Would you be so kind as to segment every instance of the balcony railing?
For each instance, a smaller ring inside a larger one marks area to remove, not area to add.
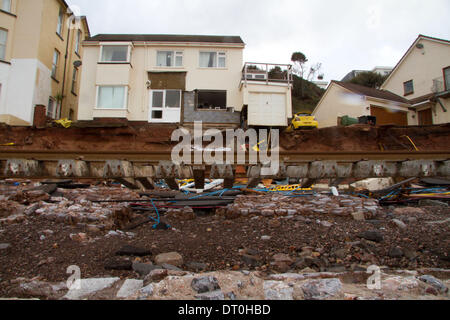
[[[444,77],[440,77],[433,79],[433,84],[431,89],[433,93],[439,94],[450,90],[450,79],[444,79]]]
[[[269,84],[272,83],[279,83],[286,84],[290,86],[293,82],[292,65],[284,64],[258,63],[248,62],[244,66],[242,73],[242,81],[246,86],[250,82],[257,82]]]

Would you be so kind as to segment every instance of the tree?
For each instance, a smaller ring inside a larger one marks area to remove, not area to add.
[[[308,61],[308,60],[305,55],[301,52],[294,52],[292,56],[291,60],[295,65],[294,71],[302,78],[303,78],[306,70],[306,64]]]
[[[360,72],[356,77],[349,81],[349,82],[367,87],[379,89],[383,83],[384,83],[388,76],[389,75],[382,75],[374,72],[368,71],[364,72]]]

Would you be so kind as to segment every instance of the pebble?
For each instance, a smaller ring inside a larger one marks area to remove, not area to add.
[[[402,221],[397,219],[393,219],[392,222],[399,228],[403,230],[407,229],[407,225],[403,222]]]
[[[430,285],[440,292],[441,293],[445,293],[449,291],[447,287],[443,282],[436,278],[430,275],[422,275],[424,276],[420,276],[419,279],[420,280]]]
[[[271,237],[269,236],[263,236],[262,235],[261,240],[266,241],[271,240]]]
[[[175,252],[170,252],[168,253],[164,253],[160,254],[155,257],[155,263],[159,265],[168,264],[178,267],[181,267],[183,264],[183,258],[179,253]]]
[[[323,300],[334,297],[342,292],[342,284],[340,280],[336,278],[330,279],[311,280],[305,283],[301,286],[306,300]]]
[[[198,293],[202,293],[211,292],[218,290],[220,290],[220,287],[217,278],[210,276],[208,277],[194,278],[191,283],[191,286],[194,291]]]
[[[370,241],[378,242],[382,242],[384,238],[382,234],[378,231],[376,230],[372,230],[370,231],[365,231],[358,234],[359,237]]]

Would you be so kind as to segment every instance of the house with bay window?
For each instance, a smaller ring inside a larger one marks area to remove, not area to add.
[[[83,42],[84,52],[78,120],[85,121],[113,119],[119,121],[158,123],[170,123],[187,125],[200,121],[216,126],[236,127],[244,123],[250,125],[287,126],[288,120],[292,116],[291,97],[292,76],[290,65],[243,64],[243,51],[246,46],[239,36],[162,35],[127,35],[101,34],[92,37]],[[271,77],[276,66],[278,71],[275,77]]]
[[[82,41],[90,36],[89,28],[86,17],[77,17],[72,13],[64,0],[0,0],[0,123],[29,126],[33,124],[34,114],[37,105],[50,119],[67,118],[74,120],[78,111],[78,99],[83,53]]]

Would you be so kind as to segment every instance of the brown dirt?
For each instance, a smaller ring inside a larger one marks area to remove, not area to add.
[[[13,142],[17,145],[13,147],[0,146],[0,150],[59,150],[82,151],[159,151],[170,150],[176,143],[171,142],[171,133],[178,127],[171,125],[142,125],[131,124],[121,127],[115,127],[55,128],[36,129],[23,127],[0,126],[0,145]],[[283,150],[299,150],[307,152],[348,151],[381,151],[381,146],[385,151],[406,150],[414,150],[412,145],[405,136],[409,136],[419,149],[423,151],[441,151],[450,149],[450,124],[420,127],[395,127],[391,126],[371,127],[363,125],[357,125],[349,127],[334,127],[317,130],[303,130],[290,133],[282,132],[280,138],[280,144]]]
[[[249,249],[256,250],[262,258],[261,271],[272,268],[269,264],[273,255],[279,253],[289,254],[293,259],[298,258],[302,247],[308,246],[321,254],[317,263],[325,268],[332,267],[338,262],[348,268],[354,265],[378,264],[394,268],[403,268],[412,269],[424,267],[450,268],[449,260],[450,248],[448,236],[449,224],[429,225],[424,222],[431,220],[445,220],[450,212],[449,209],[429,208],[426,215],[411,215],[417,218],[416,222],[408,223],[408,229],[402,232],[385,217],[380,218],[377,226],[369,222],[359,222],[344,217],[317,215],[303,216],[290,220],[280,219],[280,224],[274,224],[270,218],[241,218],[234,220],[227,220],[218,216],[205,216],[189,221],[167,220],[177,230],[153,230],[151,224],[144,225],[135,230],[136,236],[132,239],[124,237],[105,237],[106,232],[99,234],[88,233],[89,238],[97,240],[89,243],[81,243],[70,239],[69,234],[88,231],[84,229],[53,222],[37,217],[32,218],[26,222],[2,227],[0,234],[0,243],[9,243],[13,246],[9,252],[0,255],[0,296],[8,297],[13,286],[10,281],[19,277],[33,278],[39,275],[43,281],[63,281],[67,280],[66,268],[71,265],[79,265],[83,277],[113,276],[136,277],[132,271],[105,271],[104,266],[105,262],[115,257],[115,252],[127,244],[150,249],[154,255],[159,253],[177,251],[184,257],[185,263],[198,262],[209,264],[208,270],[250,269],[241,261],[239,249]],[[374,229],[380,231],[385,239],[380,243],[375,243],[360,239],[357,233]],[[417,258],[412,260],[405,258],[389,258],[388,253],[391,248],[397,246],[417,254]],[[348,255],[342,262],[336,261],[335,251],[339,249],[347,250]],[[316,219],[326,220],[337,223],[330,229],[317,224]],[[45,240],[40,240],[43,230],[53,230],[54,234],[46,234]],[[267,241],[260,240],[263,235],[271,236],[271,240]]]

